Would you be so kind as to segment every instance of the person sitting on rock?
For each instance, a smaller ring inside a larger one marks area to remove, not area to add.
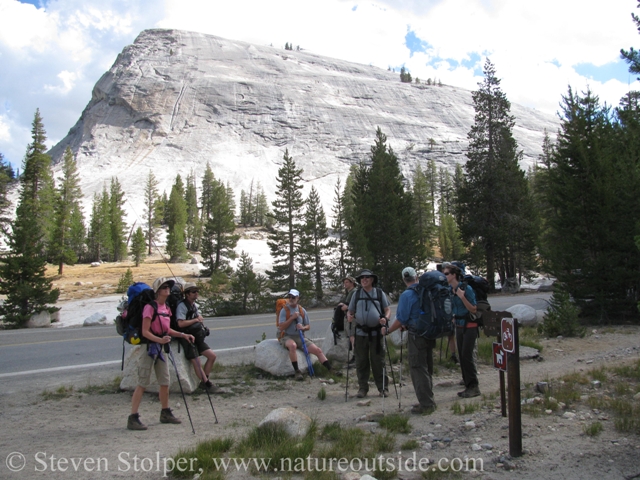
[[[309,318],[305,309],[298,305],[300,295],[299,291],[295,289],[291,289],[288,293],[288,303],[280,310],[279,326],[279,330],[284,332],[284,336],[280,339],[280,344],[289,351],[289,357],[294,369],[296,381],[303,381],[304,377],[298,366],[296,349],[303,349],[302,340],[298,331],[304,332],[310,330]],[[316,355],[322,364],[330,371],[332,371],[331,365],[324,354],[321,349],[312,342],[305,338],[305,343],[309,354]],[[332,372],[338,375],[338,372]]]
[[[207,389],[211,394],[223,393],[222,389],[213,384],[210,380],[210,373],[217,357],[213,351],[205,341],[206,336],[209,334],[209,330],[204,326],[204,319],[200,313],[196,301],[198,297],[198,289],[195,283],[187,282],[184,286],[184,300],[179,303],[176,309],[176,318],[178,325],[180,331],[193,335],[195,339],[195,343],[188,343],[185,341],[181,340],[181,344],[184,349],[186,358],[191,361],[197,376],[201,379],[200,388]],[[201,355],[207,358],[204,367],[199,364],[199,356]]]

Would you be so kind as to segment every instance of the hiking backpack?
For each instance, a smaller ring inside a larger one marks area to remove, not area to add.
[[[276,334],[276,338],[279,339],[283,338],[285,334],[284,330],[279,330],[280,323],[279,319],[281,310],[286,306],[288,302],[287,299],[278,299],[276,302],[276,325],[277,329]],[[301,319],[304,317],[303,308],[298,304],[299,314]],[[285,309],[286,321],[288,321],[290,314],[289,308]]]
[[[122,303],[119,307],[120,313],[115,319],[117,333],[123,337],[123,348],[121,369],[123,371],[125,351],[125,342],[133,345],[137,345],[149,342],[141,333],[143,310],[146,305],[151,304],[154,310],[153,322],[157,317],[157,306],[153,289],[148,285],[142,282],[138,282],[131,285],[127,291],[127,300]]]
[[[414,333],[428,339],[435,339],[448,336],[454,333],[453,314],[453,294],[444,275],[438,271],[429,271],[420,276],[419,283],[409,287],[417,293],[420,303],[420,312]]]
[[[115,320],[117,333],[123,337],[123,341],[135,345],[148,342],[141,334],[142,320],[142,314],[145,306],[155,301],[155,296],[151,287],[143,282],[138,282],[131,285],[127,291],[127,300],[118,308],[122,310]],[[153,308],[157,313],[157,307]]]
[[[337,305],[334,310],[332,321],[332,328],[335,332],[344,331],[345,312],[343,311],[341,306]]]
[[[363,294],[363,290],[362,287],[357,287],[355,294],[355,301],[354,305],[357,313],[358,305],[359,301],[371,302],[373,306],[377,311],[380,317],[384,317],[382,305],[382,295],[384,295],[381,289],[377,287],[373,287],[375,291],[375,296],[371,297],[365,290]],[[372,328],[380,328],[379,320],[377,318],[375,324],[369,325],[362,325],[356,322],[357,325]],[[375,302],[375,300],[379,301],[377,306]]]
[[[466,274],[463,278],[463,282],[471,286],[475,294],[477,301],[487,302],[487,296],[490,291],[490,287],[489,283],[485,278],[475,275]]]

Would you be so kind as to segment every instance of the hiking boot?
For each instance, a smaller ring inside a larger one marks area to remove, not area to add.
[[[300,370],[296,370],[295,373],[295,380],[298,381],[302,381],[304,380],[304,376]]]
[[[341,370],[337,369],[334,369],[330,370],[330,373],[334,375],[334,376],[341,377],[343,376],[343,372]]]
[[[171,410],[172,409],[166,408],[168,409],[162,409],[161,411],[160,418],[160,422],[162,423],[181,424],[181,420],[180,420],[174,416]]]
[[[453,363],[458,364],[459,362],[459,360],[456,354],[457,353],[452,353],[450,359]]]
[[[359,389],[356,395],[357,398],[362,398],[366,397],[368,393],[367,391],[363,389]]]
[[[419,405],[414,405],[411,409],[411,413],[415,414],[424,415],[429,415],[435,412],[436,408],[436,406],[435,405],[427,407],[422,407],[424,406],[417,404]]]
[[[206,390],[211,394],[220,394],[224,393],[223,389],[222,389],[214,384],[210,381],[206,381],[208,382],[201,382],[199,387],[204,390]]]
[[[380,390],[379,392],[379,396],[381,397],[385,397],[385,398],[389,396],[389,392],[388,389],[385,388],[384,390]]]
[[[465,386],[465,382],[462,378],[462,380],[460,380],[459,385],[464,386]]]
[[[478,385],[474,387],[470,387],[461,392],[457,394],[462,398],[471,398],[476,397],[481,395]]]
[[[354,365],[355,363],[355,356],[353,356],[348,362],[349,365]]]
[[[138,413],[134,414],[129,415],[127,423],[127,429],[132,430],[147,430],[147,426],[141,423],[140,418]]]

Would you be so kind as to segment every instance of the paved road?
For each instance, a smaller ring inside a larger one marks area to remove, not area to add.
[[[0,381],[5,391],[31,384],[31,379],[40,379],[37,384],[40,391],[71,380],[96,383],[119,373],[122,354],[122,339],[116,333],[114,326],[99,327],[74,327],[55,329],[39,329],[0,331]],[[275,321],[273,313],[243,316],[210,318],[204,321],[211,331],[208,342],[213,349],[217,351],[255,345],[265,332],[267,338],[275,338]],[[489,299],[493,310],[503,310],[515,304],[527,304],[536,309],[544,309],[551,293],[533,293],[516,295],[494,296]],[[323,337],[331,319],[332,309],[310,310],[312,325],[311,338]]]

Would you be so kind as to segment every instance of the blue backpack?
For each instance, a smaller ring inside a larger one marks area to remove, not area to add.
[[[418,284],[408,287],[416,292],[420,301],[420,312],[414,333],[428,339],[435,339],[448,336],[454,333],[455,329],[453,321],[453,294],[444,275],[440,272],[436,271],[430,271],[424,273],[420,278]]]

